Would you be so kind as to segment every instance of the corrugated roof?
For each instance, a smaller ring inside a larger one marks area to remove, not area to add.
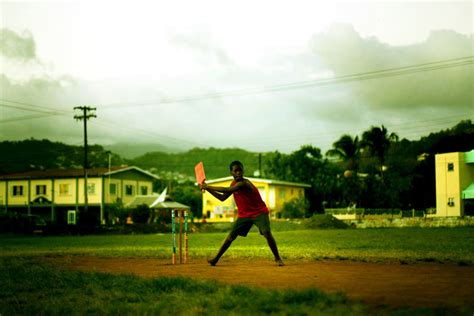
[[[157,201],[160,197],[159,195],[155,194],[156,195],[136,196],[135,196],[133,200],[125,206],[131,208],[137,207],[137,206],[145,204],[154,209],[190,209],[190,207],[181,203],[173,201],[165,201],[161,202]]]
[[[151,177],[156,178],[154,179],[159,179],[159,177],[149,172],[135,166],[130,166],[128,167],[124,167],[124,169],[113,170],[111,169],[110,175],[126,171],[131,170],[135,170],[148,175]],[[109,175],[109,173],[108,172],[103,175]]]
[[[251,181],[252,182],[261,182],[269,184],[289,186],[305,187],[307,188],[311,187],[311,185],[303,183],[285,181],[270,179],[256,178],[244,177],[247,179]],[[220,182],[228,181],[232,181],[234,177],[230,176],[227,176],[229,177],[225,177],[211,180],[207,180],[205,181],[209,184]]]
[[[182,204],[178,202],[172,201],[164,201],[166,202],[162,202],[158,203],[151,208],[158,209],[190,209],[190,207],[186,205]]]
[[[156,195],[148,195],[144,196],[135,196],[133,200],[131,202],[127,203],[126,207],[133,208],[143,204],[145,204],[148,206],[152,205],[158,198],[160,196]]]

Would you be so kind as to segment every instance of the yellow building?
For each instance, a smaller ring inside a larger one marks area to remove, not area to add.
[[[247,178],[257,187],[263,200],[266,204],[270,211],[271,217],[278,217],[283,208],[284,203],[288,202],[296,198],[305,198],[304,189],[312,187],[307,184],[282,181],[257,178]],[[203,194],[203,214],[208,222],[218,222],[233,221],[237,213],[235,202],[233,197],[229,197],[226,201],[222,202],[214,197],[207,191]],[[206,183],[215,186],[229,186],[233,180],[233,177],[228,177],[211,180],[206,180]]]
[[[436,185],[436,212],[435,216],[464,216],[467,210],[473,212],[474,201],[474,149],[469,152],[459,152],[439,154],[435,155]]]
[[[0,175],[0,210],[25,214],[42,216],[46,221],[61,224],[76,224],[76,214],[79,215],[78,220],[82,220],[80,213],[85,207],[85,181],[83,169],[54,169],[50,170],[37,170],[20,173]],[[88,169],[87,178],[87,216],[89,223],[102,223],[105,218],[105,212],[107,205],[120,201],[124,204],[131,202],[136,195],[147,195],[152,193],[153,181],[158,177],[137,167],[113,167],[111,168],[94,168]]]

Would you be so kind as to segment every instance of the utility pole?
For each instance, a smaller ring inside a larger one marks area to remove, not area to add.
[[[107,204],[111,205],[111,193],[110,189],[111,185],[111,173],[110,175],[111,170],[112,152],[110,151],[106,151],[106,154],[108,154],[108,184],[106,187],[104,184],[104,191],[103,193],[106,198],[105,200]],[[102,225],[103,217],[103,208],[101,208],[101,218],[100,220]],[[107,214],[109,214],[110,210],[108,210]],[[108,218],[111,218],[109,217],[111,216],[107,215]]]
[[[74,107],[74,110],[78,110],[82,111],[82,115],[75,115],[73,119],[80,120],[84,120],[84,166],[83,164],[84,172],[84,213],[87,214],[88,210],[88,195],[87,176],[88,162],[88,158],[87,149],[88,151],[87,142],[87,120],[91,118],[95,118],[97,117],[94,113],[90,114],[88,112],[97,110],[95,108],[84,106],[80,106],[78,107]]]

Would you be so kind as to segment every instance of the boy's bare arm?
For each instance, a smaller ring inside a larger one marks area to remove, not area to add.
[[[206,190],[219,200],[223,201],[227,199],[233,193],[243,188],[247,185],[245,181],[246,180],[239,182],[236,185],[227,187],[210,186],[205,183],[205,181],[202,185],[201,183],[200,188]]]
[[[231,194],[232,193],[222,193],[214,190],[210,188],[205,189],[212,195],[221,201],[225,201]]]

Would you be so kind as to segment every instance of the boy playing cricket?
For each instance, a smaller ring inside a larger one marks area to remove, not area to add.
[[[214,267],[221,257],[239,235],[245,237],[254,224],[259,228],[260,234],[264,236],[274,256],[278,266],[283,266],[284,264],[279,254],[276,242],[271,232],[270,228],[269,211],[262,199],[257,188],[247,179],[243,177],[244,170],[243,165],[240,161],[235,161],[230,164],[230,172],[234,179],[229,187],[222,187],[210,186],[203,182],[200,186],[201,190],[206,190],[215,197],[221,201],[223,201],[233,195],[238,209],[238,218],[235,222],[231,231],[224,241],[217,254],[213,259],[207,261]]]

